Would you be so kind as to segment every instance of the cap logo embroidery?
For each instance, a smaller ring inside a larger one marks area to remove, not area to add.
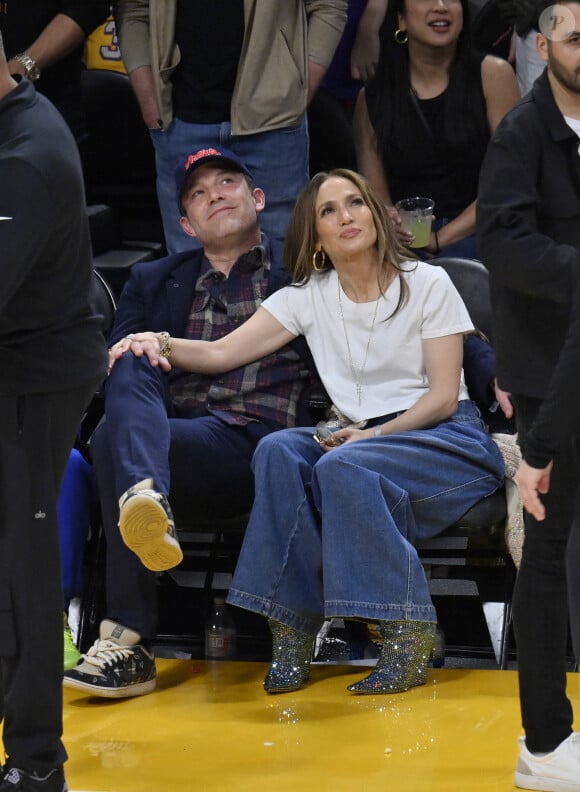
[[[186,172],[197,160],[210,156],[222,156],[221,152],[213,148],[208,148],[197,151],[195,154],[190,154],[185,163],[185,168]]]

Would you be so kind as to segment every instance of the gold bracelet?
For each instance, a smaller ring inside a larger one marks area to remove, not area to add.
[[[161,338],[160,345],[159,354],[164,357],[168,359],[171,353],[171,337],[168,331],[162,331],[156,334]]]

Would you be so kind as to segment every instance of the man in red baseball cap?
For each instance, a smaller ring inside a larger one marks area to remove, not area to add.
[[[227,517],[250,510],[253,498],[253,476],[250,465],[256,443],[267,433],[296,423],[299,395],[311,378],[303,346],[293,344],[264,359],[221,376],[203,376],[172,369],[167,375],[135,347],[136,354],[115,355],[115,344],[146,328],[168,333],[164,354],[169,357],[171,336],[211,340],[225,335],[255,312],[265,297],[288,282],[279,242],[269,240],[260,230],[259,217],[267,200],[243,163],[229,150],[206,146],[187,155],[175,176],[183,232],[200,240],[202,247],[134,267],[120,300],[110,341],[112,370],[106,386],[105,421],[94,434],[91,445],[99,489],[107,548],[106,617],[101,623],[99,639],[74,669],[65,672],[64,685],[109,698],[146,694],[155,688],[155,664],[151,646],[156,634],[157,607],[156,572],[178,565],[182,559],[169,500],[178,514]]]

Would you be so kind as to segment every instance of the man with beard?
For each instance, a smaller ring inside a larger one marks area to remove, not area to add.
[[[499,386],[510,393],[524,459],[533,459],[531,427],[547,395],[548,386],[566,337],[574,285],[580,275],[580,2],[540,6],[537,48],[547,67],[530,92],[504,119],[493,138],[481,171],[477,216],[480,251],[491,276]],[[574,517],[574,497],[580,480],[572,437],[561,448],[555,448],[549,486],[540,488],[546,516],[542,521],[526,514],[524,551],[514,594],[514,625],[517,644],[521,707],[525,738],[521,738],[515,785],[523,789],[580,790],[580,734],[572,730],[573,712],[566,694],[566,654],[569,620],[576,657],[580,657],[580,521]]]

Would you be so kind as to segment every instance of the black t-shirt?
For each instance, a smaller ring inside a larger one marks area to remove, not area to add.
[[[476,77],[474,88],[473,107],[469,117],[469,132],[459,142],[451,142],[445,123],[446,106],[449,96],[449,88],[435,98],[420,100],[409,92],[405,99],[407,105],[404,109],[407,122],[404,137],[399,139],[393,132],[381,151],[385,173],[393,203],[408,196],[428,196],[435,201],[434,215],[438,218],[453,218],[460,214],[477,196],[479,173],[489,139],[489,130],[480,72],[481,57],[474,60],[473,67]],[[380,121],[380,112],[376,80],[368,83],[366,87],[367,101],[371,122],[376,129]]]
[[[92,259],[79,156],[72,136],[61,116],[46,98],[37,93],[28,79],[20,78],[19,85],[0,100],[0,258],[2,277],[0,290],[0,395],[55,392],[86,386],[105,376],[108,356],[101,328],[102,320],[90,306],[89,297],[92,274]]]
[[[107,15],[109,3],[105,0],[18,0],[14,2],[0,2],[0,27],[8,60],[27,49],[34,42],[56,15],[61,14],[68,16],[82,28],[86,35],[104,21]],[[85,133],[81,112],[81,87],[80,78],[82,67],[82,54],[83,48],[82,44],[42,72],[40,77],[35,84],[36,89],[45,95],[54,103],[65,118],[78,141]]]
[[[243,0],[182,0],[178,0],[175,38],[181,53],[181,61],[173,76],[173,100],[175,117],[191,123],[218,123],[230,120],[230,108],[245,31]]]

